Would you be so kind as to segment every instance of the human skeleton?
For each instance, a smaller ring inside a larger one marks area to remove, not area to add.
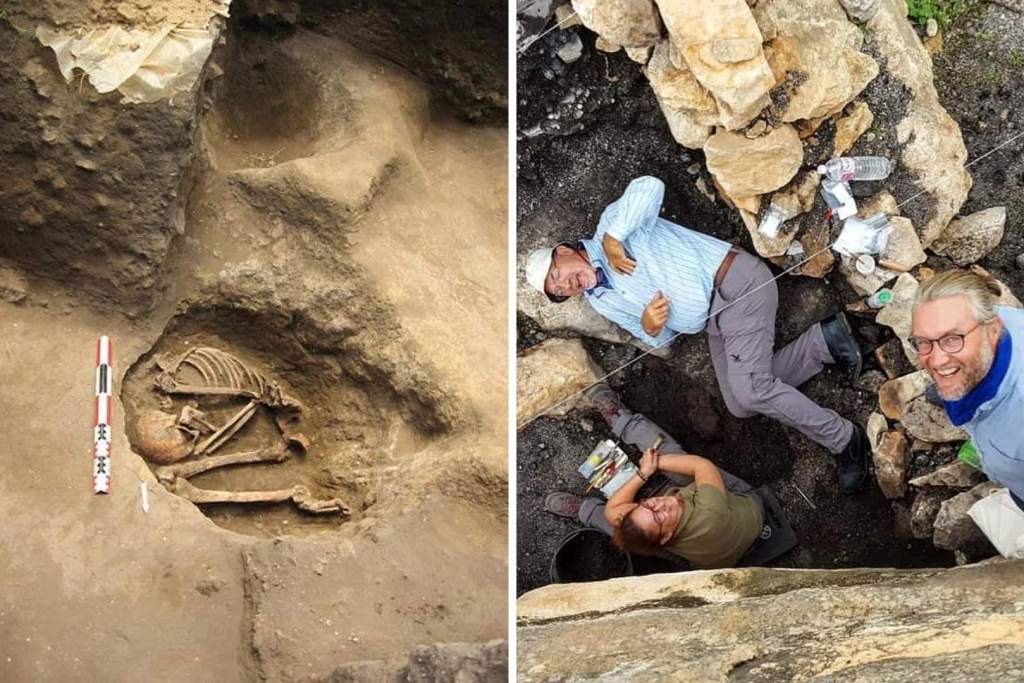
[[[251,369],[231,354],[209,347],[198,347],[189,350],[167,365],[156,361],[162,371],[156,379],[156,389],[166,396],[190,396],[198,399],[239,398],[247,400],[245,405],[220,426],[213,424],[202,410],[186,405],[178,416],[156,410],[143,413],[137,420],[135,446],[147,460],[159,466],[154,470],[158,479],[168,490],[194,503],[276,503],[291,500],[303,511],[320,514],[333,513],[348,515],[350,511],[340,498],[315,499],[306,487],[298,485],[283,490],[238,492],[199,489],[187,480],[198,474],[222,467],[242,464],[283,462],[290,457],[289,444],[305,452],[307,440],[291,426],[303,407],[298,401],[284,394],[279,385]],[[212,455],[227,443],[248,423],[261,407],[269,411],[282,436],[282,442],[268,448],[218,455]]]

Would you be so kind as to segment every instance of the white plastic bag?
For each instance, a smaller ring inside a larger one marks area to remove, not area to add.
[[[989,539],[1003,557],[1018,559],[1024,558],[1024,513],[1011,498],[1008,489],[1002,488],[974,504],[967,513]]]
[[[840,233],[833,246],[838,253],[849,256],[859,254],[879,254],[885,249],[893,229],[883,214],[879,214],[869,219],[865,220],[854,217],[846,220]]]
[[[36,34],[42,44],[54,50],[62,76],[70,83],[76,69],[82,69],[98,92],[105,93],[116,89],[124,95],[122,102],[137,103],[171,99],[192,89],[213,47],[215,28],[188,28],[169,24],[155,29],[126,29],[120,26],[112,26],[83,33],[77,32],[66,33],[38,27]]]

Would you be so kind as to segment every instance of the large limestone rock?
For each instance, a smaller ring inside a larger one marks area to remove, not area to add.
[[[684,64],[681,68],[674,65],[670,57],[670,41],[664,40],[655,47],[645,70],[647,76],[674,138],[679,144],[692,149],[702,148],[712,131],[712,127],[719,122],[718,109],[713,97],[696,79],[693,74]]]
[[[989,482],[984,482],[967,491],[959,494],[943,502],[934,523],[934,533],[933,540],[936,546],[950,550],[961,550],[977,552],[990,548],[990,544],[984,534],[966,513],[975,503],[1003,487]]]
[[[920,240],[910,219],[894,215],[890,220],[893,229],[886,247],[881,254],[875,256],[876,263],[892,264],[897,270],[876,265],[875,270],[868,274],[863,274],[856,269],[852,259],[842,259],[841,270],[852,288],[863,296],[869,296],[874,293],[886,283],[898,276],[900,271],[907,271],[927,260],[927,255],[921,246]]]
[[[900,570],[884,569],[820,570],[735,569],[625,578],[586,584],[553,585],[527,593],[517,601],[519,681],[643,680],[702,681],[746,680],[755,681],[828,680],[833,681],[899,681],[943,679],[982,681],[1008,680],[1024,652],[1024,563],[999,561],[954,569]]]
[[[967,155],[959,127],[940,104],[934,84],[931,59],[906,16],[905,0],[879,0],[877,14],[865,25],[874,38],[890,74],[908,88],[912,96],[906,115],[897,125],[897,142],[902,145],[901,166],[911,172],[917,186],[927,192],[913,201],[928,203],[927,221],[916,226],[925,249],[938,237],[963,204],[972,185],[971,177],[964,167]]]
[[[910,480],[910,485],[917,487],[933,486],[938,487],[967,489],[973,487],[982,482],[985,478],[984,474],[963,462],[959,460],[955,460],[925,475],[920,476]]]
[[[892,288],[893,297],[891,303],[884,307],[876,317],[876,322],[891,327],[903,345],[905,354],[910,362],[916,365],[916,355],[906,340],[910,336],[912,329],[912,315],[913,303],[919,287],[917,280],[910,273],[901,273]]]
[[[996,247],[1003,238],[1006,215],[1006,207],[992,207],[952,221],[930,247],[935,253],[947,256],[958,265],[965,266],[981,259]]]
[[[760,137],[751,140],[740,134],[721,130],[710,137],[705,144],[704,149],[708,169],[727,193],[734,197],[741,198],[759,195],[776,190],[784,186],[795,176],[803,161],[803,150],[797,130],[789,125],[783,125]]]
[[[901,420],[906,412],[911,401],[924,394],[931,382],[928,372],[924,370],[920,370],[885,382],[879,390],[879,400],[880,408],[885,417],[894,420]]]
[[[876,477],[879,486],[885,496],[891,499],[902,498],[906,491],[905,475],[908,444],[905,435],[899,431],[888,431],[888,425],[885,417],[878,413],[872,413],[867,420],[866,432],[872,451]]]
[[[661,39],[661,23],[657,8],[651,0],[573,0],[572,5],[586,27],[613,43],[626,47],[643,47],[653,45]]]
[[[833,157],[841,156],[851,149],[862,134],[870,128],[874,121],[874,116],[866,103],[859,101],[850,106],[850,112],[836,121],[836,132],[833,144]]]
[[[519,426],[542,413],[553,416],[565,414],[575,407],[581,398],[580,393],[601,377],[600,371],[590,358],[579,340],[554,338],[528,349],[518,356],[517,371],[517,393],[516,402],[517,422]]]
[[[784,256],[800,227],[800,223],[792,219],[810,210],[814,205],[815,193],[820,182],[820,175],[814,171],[809,171],[795,177],[786,187],[772,194],[768,203],[776,205],[783,210],[786,220],[775,237],[768,237],[757,230],[757,210],[762,202],[758,199],[753,211],[740,207],[741,213],[757,253],[766,258]]]
[[[836,2],[829,0],[776,0],[769,3],[759,3],[755,11],[757,22],[769,42],[770,54],[769,61],[774,78],[784,92],[773,96],[773,112],[779,120],[790,122],[819,119],[840,111],[861,92],[878,73],[878,66],[870,56],[859,51],[864,39],[858,28],[848,20],[844,11]]]
[[[932,492],[920,492],[914,499],[911,509],[911,528],[913,537],[920,540],[932,539],[934,531],[934,523],[944,499],[940,494]]]
[[[657,3],[671,39],[679,54],[699,82],[711,92],[717,102],[723,125],[730,130],[737,130],[751,121],[769,101],[768,92],[775,82],[762,49],[762,36],[747,4],[742,0],[723,0],[714,3],[662,1]]]
[[[582,296],[574,297],[560,304],[551,303],[545,296],[520,280],[517,285],[517,310],[535,321],[545,332],[570,333],[574,335],[591,337],[614,343],[629,343],[632,338],[628,333],[596,312]]]
[[[997,301],[997,305],[1009,306],[1019,308],[1024,307],[1021,301],[1005,283],[993,276],[990,272],[975,264],[970,266],[970,270],[984,277],[993,279],[999,286],[1001,293]]]
[[[966,440],[969,436],[965,430],[956,427],[951,424],[945,410],[941,407],[931,404],[923,395],[910,401],[900,423],[913,438],[932,443],[942,443]]]

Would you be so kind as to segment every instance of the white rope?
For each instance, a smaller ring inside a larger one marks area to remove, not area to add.
[[[517,56],[520,56],[536,42],[544,37],[552,31],[561,27],[562,24],[570,20],[578,14],[574,10],[573,12],[560,21],[531,40],[521,47],[517,49]]]
[[[963,166],[964,171],[965,170],[981,160],[1016,140],[1024,136],[1024,132],[1021,132]],[[934,191],[934,188],[922,190],[897,205],[897,210],[906,204],[924,194]],[[940,176],[939,181],[944,180],[949,171],[946,171]]]
[[[517,426],[517,432],[537,419],[547,414],[575,398],[657,350],[671,343],[686,332],[678,332],[666,340],[647,350],[581,389],[543,410]],[[834,241],[820,250],[774,277],[717,310],[709,313],[701,322],[705,323],[712,317],[719,314],[730,306],[739,302],[758,291],[812,260],[832,247]],[[1024,132],[1021,132],[963,166],[966,169],[1019,138],[1024,137]],[[921,195],[935,190],[933,189],[919,192],[897,205],[897,209]]]

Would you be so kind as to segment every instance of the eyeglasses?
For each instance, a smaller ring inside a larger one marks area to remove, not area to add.
[[[956,354],[963,350],[966,336],[970,334],[984,323],[979,322],[965,333],[960,333],[948,334],[938,339],[932,339],[913,336],[908,338],[908,342],[918,356],[924,356],[930,354],[933,350],[936,342],[940,349],[946,353],[951,354]]]

